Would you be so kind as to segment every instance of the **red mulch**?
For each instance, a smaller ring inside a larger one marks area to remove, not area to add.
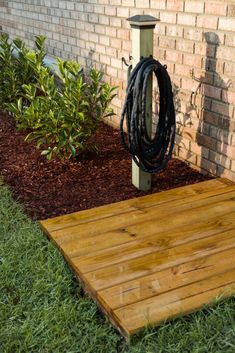
[[[121,145],[118,131],[109,126],[102,124],[93,139],[99,147],[99,154],[91,153],[84,158],[63,161],[57,160],[47,161],[35,147],[35,143],[24,142],[26,134],[22,132],[17,132],[11,118],[5,114],[0,114],[0,174],[11,189],[16,200],[24,205],[26,213],[33,219],[43,219],[90,208],[148,194],[139,191],[131,184],[131,158]],[[152,176],[152,188],[149,194],[209,179],[209,177],[200,174],[178,159],[172,159],[167,166],[166,170]]]

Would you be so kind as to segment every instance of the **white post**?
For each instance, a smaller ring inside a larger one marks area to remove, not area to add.
[[[148,57],[153,54],[153,31],[155,27],[158,20],[154,17],[147,15],[137,15],[127,19],[129,20],[132,31],[132,47],[133,67],[139,62],[141,57]],[[151,187],[151,174],[143,171],[139,168],[132,159],[132,184],[140,190],[144,191],[148,191]],[[146,112],[147,114],[146,119],[147,119],[146,123],[147,129],[149,136],[151,136],[152,130],[152,79],[150,79],[148,84]]]

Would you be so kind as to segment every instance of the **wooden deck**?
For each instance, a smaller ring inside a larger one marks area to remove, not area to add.
[[[62,251],[66,259],[84,285],[85,289],[124,336],[128,337],[148,325],[157,325],[169,318],[192,312],[213,301],[219,296],[229,296],[235,294],[235,184],[225,179],[216,179],[163,192],[50,219],[40,222],[43,229]]]

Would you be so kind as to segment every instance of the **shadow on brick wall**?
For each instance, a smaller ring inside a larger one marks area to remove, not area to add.
[[[176,145],[178,145],[178,150],[176,153],[187,161],[198,166],[203,171],[208,171],[217,176],[223,176],[225,169],[230,169],[228,154],[230,125],[228,97],[228,89],[232,81],[225,82],[220,73],[223,69],[222,61],[217,62],[217,53],[220,43],[218,35],[213,32],[205,32],[204,39],[206,56],[203,62],[203,73],[200,77],[196,77],[193,69],[191,74],[194,81],[198,82],[197,87],[192,93],[185,107],[185,96],[182,100],[182,93],[178,86],[173,83],[173,89],[175,106],[178,117]]]
[[[196,135],[196,142],[201,148],[201,158],[199,158],[198,165],[203,170],[207,170],[218,176],[222,176],[225,169],[229,169],[229,158],[227,158],[227,148],[229,144],[229,107],[227,93],[230,83],[224,81],[219,72],[222,71],[217,62],[217,51],[220,44],[219,38],[217,34],[213,32],[207,32],[203,34],[206,44],[206,56],[204,64],[205,72],[199,79],[198,92],[202,98],[202,108],[198,117],[199,119],[199,123]]]

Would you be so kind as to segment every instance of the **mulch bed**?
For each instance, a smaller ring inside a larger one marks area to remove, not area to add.
[[[118,131],[102,123],[99,130],[91,140],[99,146],[99,153],[91,152],[85,156],[70,160],[55,160],[49,161],[44,157],[40,155],[40,151],[36,149],[34,143],[24,141],[26,133],[16,131],[13,120],[7,114],[0,114],[0,173],[3,177],[5,182],[9,185],[16,200],[24,205],[26,213],[34,220],[43,219],[86,209],[123,200],[198,182],[208,180],[208,176],[202,175],[180,160],[172,159],[164,171],[152,176],[152,189],[148,193],[139,191],[131,184],[131,158],[121,145]]]

